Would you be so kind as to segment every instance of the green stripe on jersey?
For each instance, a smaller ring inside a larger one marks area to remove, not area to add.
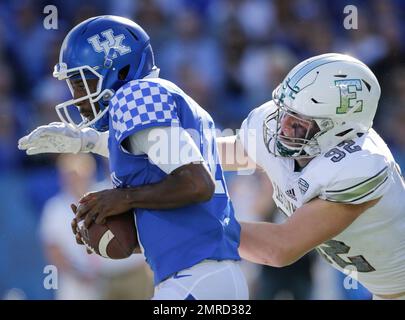
[[[327,200],[337,202],[352,202],[360,199],[372,193],[386,181],[388,177],[388,166],[387,166],[374,176],[360,183],[348,188],[340,190],[326,190],[325,192]]]

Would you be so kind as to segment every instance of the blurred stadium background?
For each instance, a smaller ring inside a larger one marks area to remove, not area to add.
[[[298,0],[175,0],[25,1],[1,0],[0,5],[0,240],[0,299],[127,298],[146,298],[150,296],[150,275],[141,258],[135,257],[123,263],[112,264],[85,254],[82,249],[74,245],[69,223],[72,216],[67,205],[85,191],[109,187],[105,161],[87,156],[58,158],[53,155],[29,157],[17,149],[17,140],[37,126],[58,120],[53,107],[69,95],[66,85],[53,79],[51,75],[63,38],[69,29],[88,17],[104,14],[122,15],[135,20],[149,33],[162,77],[175,82],[211,113],[219,128],[237,129],[250,110],[271,98],[271,92],[293,65],[310,56],[333,51],[351,54],[367,63],[376,74],[382,85],[382,97],[374,126],[386,140],[403,171],[405,167],[405,68],[404,59],[405,31],[405,1],[397,0],[346,1]],[[256,266],[246,263],[243,268],[249,280],[251,299],[369,299],[371,295],[359,285],[357,290],[345,290],[343,277],[319,259],[315,253],[311,253],[293,265],[283,269]],[[271,199],[271,186],[261,175],[239,176],[229,174],[227,179],[238,217],[242,219],[281,221]],[[59,272],[59,290],[47,290],[44,286],[44,268],[50,264],[57,265]],[[58,30],[45,30],[43,8],[51,3],[58,8]],[[350,3],[358,8],[358,30],[345,30],[343,8]]]

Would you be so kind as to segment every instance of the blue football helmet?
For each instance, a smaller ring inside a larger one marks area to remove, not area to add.
[[[131,80],[149,77],[158,77],[159,69],[155,66],[153,53],[149,36],[138,24],[126,18],[116,16],[106,15],[91,18],[82,22],[71,30],[64,39],[60,52],[59,62],[55,67],[53,74],[58,80],[66,80],[73,97],[71,100],[58,104],[55,108],[60,119],[65,123],[70,124],[79,129],[91,126],[100,131],[106,131],[108,127],[108,102],[114,94],[116,90]],[[74,121],[69,111],[69,107],[75,105],[87,99],[91,106],[94,117],[91,121],[82,116],[80,122]],[[71,80],[82,79],[87,95],[75,99]],[[87,79],[98,79],[95,93],[90,91]]]

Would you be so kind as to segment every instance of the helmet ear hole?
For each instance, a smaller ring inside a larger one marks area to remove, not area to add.
[[[130,65],[129,64],[119,70],[118,75],[118,79],[122,81],[124,81],[128,75],[130,69]]]

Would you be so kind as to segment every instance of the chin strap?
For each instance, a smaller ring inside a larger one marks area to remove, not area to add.
[[[277,150],[280,156],[285,157],[292,157],[297,154],[296,153],[300,151],[302,149],[298,150],[294,150],[290,149],[285,146],[279,141],[278,140],[276,144]]]

